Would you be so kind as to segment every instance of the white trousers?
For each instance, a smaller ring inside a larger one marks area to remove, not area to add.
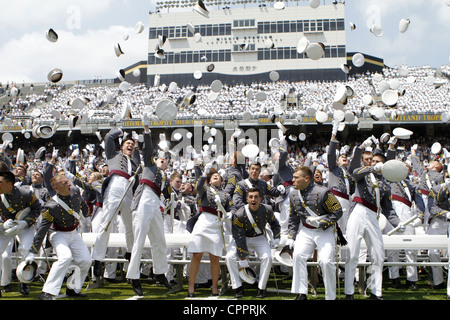
[[[168,265],[166,253],[166,243],[164,231],[164,224],[162,214],[160,210],[160,203],[159,198],[151,188],[146,185],[141,196],[137,209],[132,212],[133,220],[134,243],[131,252],[131,259],[128,266],[127,275],[127,279],[139,279],[140,275],[140,269],[142,253],[145,243],[146,238],[148,237],[151,245],[151,253],[153,261],[153,269],[155,274],[162,274],[168,272]]]
[[[111,179],[105,191],[105,195],[103,205],[103,210],[97,214],[95,219],[101,219],[96,221],[96,223],[100,223],[100,231],[95,242],[91,257],[95,260],[101,261],[105,258],[109,240],[109,236],[114,223],[113,221],[107,230],[105,230],[110,220],[113,213],[119,205],[120,201],[124,195],[128,186],[129,182],[126,178],[115,174]],[[131,253],[133,242],[132,217],[130,211],[133,194],[131,187],[126,195],[122,206],[120,210],[120,216],[125,228],[125,234],[127,251]]]
[[[325,288],[325,300],[336,300],[336,267],[334,263],[335,257],[335,246],[336,242],[333,229],[329,228],[325,230],[320,229],[311,229],[301,225],[295,241],[293,255],[293,274],[291,292],[298,294],[308,294],[308,281],[307,260],[312,257],[315,249],[317,249],[318,262],[321,269]]]
[[[413,213],[411,208],[405,204],[399,201],[393,200],[392,203],[393,207],[401,222],[405,221],[412,217]],[[408,265],[406,268],[407,276],[407,280],[414,282],[418,281],[418,273],[417,266]],[[405,252],[405,257],[407,263],[417,262],[418,250],[407,249]],[[397,262],[400,260],[399,256],[400,250],[389,250],[385,253],[389,262]],[[389,275],[390,279],[394,279],[399,278],[400,274],[399,275],[400,266],[391,266],[389,269]],[[411,225],[407,225],[404,232],[401,234],[408,235],[415,235],[415,228]]]
[[[0,233],[0,265],[2,269],[5,268],[5,269],[0,271],[1,273],[5,272],[5,276],[10,278],[12,265],[11,264],[11,253],[12,245],[15,236],[10,236]],[[19,263],[23,261],[28,254],[30,249],[33,242],[35,231],[35,227],[31,226],[22,230],[18,235],[17,234],[19,241],[18,254],[22,255]],[[8,262],[3,265],[3,256]],[[4,257],[3,253],[7,253]]]
[[[447,234],[448,227],[449,223],[440,219],[436,218],[432,218],[429,223],[428,232],[429,235],[443,235]],[[444,280],[443,270],[442,267],[437,266],[435,267],[431,267],[432,271],[433,281],[433,285],[437,285],[441,284]],[[429,249],[428,253],[430,262],[441,262],[441,251],[438,249]],[[448,252],[447,252],[443,254],[448,254]]]
[[[76,229],[69,232],[62,232],[58,231],[51,234],[49,240],[57,256],[58,260],[53,263],[45,283],[43,287],[42,291],[53,295],[59,295],[62,284],[71,264],[73,264],[74,270],[73,274],[67,279],[67,287],[77,292],[80,292],[91,265],[91,259],[89,250]]]
[[[261,262],[260,264],[259,273],[258,288],[264,290],[266,287],[267,283],[270,273],[272,265],[272,257],[270,245],[264,235],[254,237],[246,237],[247,245],[249,251],[254,250],[258,258]],[[242,281],[239,275],[239,261],[240,259],[237,252],[235,241],[233,240],[229,247],[229,250],[226,256],[226,262],[228,270],[230,274],[231,283],[234,290],[242,285]]]
[[[372,211],[361,204],[357,203],[350,214],[347,224],[347,231],[348,251],[349,255],[345,267],[345,294],[354,294],[354,280],[359,258],[361,241],[364,239],[370,259],[373,263],[371,267],[372,272],[371,277],[371,291],[373,295],[382,296],[382,273],[384,261],[384,245],[381,231],[378,222],[376,212]]]

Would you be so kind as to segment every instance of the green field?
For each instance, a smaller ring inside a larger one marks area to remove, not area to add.
[[[61,291],[61,295],[57,300],[91,300],[106,301],[134,299],[143,300],[187,300],[187,292],[188,282],[187,278],[183,278],[183,290],[178,292],[169,294],[166,288],[156,284],[155,280],[149,278],[147,279],[141,279],[142,286],[144,293],[144,297],[136,297],[129,283],[125,280],[112,283],[105,281],[101,287],[94,288],[94,284],[90,279],[86,281],[83,288],[83,292],[89,295],[85,298],[75,298],[64,296],[65,290],[65,283]],[[408,290],[404,284],[405,282],[404,267],[401,278],[402,286],[397,289],[391,288],[391,282],[388,278],[387,267],[383,275],[383,296],[384,300],[390,300],[421,301],[426,300],[430,301],[435,300],[446,300],[446,289],[431,289],[429,282],[429,275],[430,269],[428,267],[420,270],[420,277],[417,283],[418,289],[417,291]],[[275,275],[272,273],[267,286],[269,290],[265,299],[256,298],[256,285],[244,284],[245,294],[244,298],[239,299],[239,301],[250,301],[293,300],[295,295],[290,293],[291,279],[286,279],[284,275]],[[29,300],[37,300],[43,286],[42,282],[35,281],[30,284],[30,295],[23,295],[19,293],[19,283],[15,280],[12,284],[12,292],[3,292],[0,301]],[[218,300],[235,299],[233,288],[228,290],[219,297],[210,297],[211,289],[207,288],[203,288],[195,290],[196,296],[193,300],[209,299]],[[316,295],[312,290],[308,296],[308,300],[324,300],[324,289],[319,278],[317,286]],[[337,300],[345,300],[343,280],[340,280],[337,290]],[[355,300],[368,300],[369,290],[364,294],[358,292],[358,287],[355,287]]]

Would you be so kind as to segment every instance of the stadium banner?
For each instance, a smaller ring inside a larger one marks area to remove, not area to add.
[[[201,121],[201,125],[210,126],[215,126],[215,119],[180,119],[182,120],[162,121],[151,121],[150,124],[151,127],[172,127],[187,126],[191,126],[198,125]],[[122,120],[122,128],[129,128],[142,127],[142,120]]]

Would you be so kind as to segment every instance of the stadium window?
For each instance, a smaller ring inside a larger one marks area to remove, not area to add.
[[[270,59],[272,60],[276,60],[277,58],[277,50],[270,50]]]
[[[264,33],[267,34],[265,33],[270,33],[271,31],[271,23],[269,22],[264,22]]]
[[[175,37],[179,38],[180,36],[181,38],[181,31],[179,27],[174,30],[172,28],[171,32],[172,34],[175,33]]]
[[[290,48],[286,48],[282,49],[284,50],[284,59],[291,59],[291,52]]]
[[[231,61],[231,50],[226,50],[225,55],[225,61]]]
[[[297,32],[303,32],[303,22],[304,21],[301,20],[297,21]]]
[[[336,20],[332,19],[330,21],[330,31],[335,31],[337,30],[336,25]]]
[[[212,35],[214,36],[218,36],[219,34],[219,25],[213,25],[212,28]]]
[[[207,24],[206,32],[206,36],[213,36],[213,31],[212,26],[210,23],[208,26]]]
[[[264,59],[264,53],[263,49],[258,49],[258,55],[257,59],[260,61]]]
[[[331,50],[329,46],[326,46],[324,52],[324,57],[326,58],[330,58],[331,56]]]
[[[321,20],[317,20],[317,26],[316,30],[320,32],[323,31],[323,21]]]
[[[225,35],[226,29],[225,24],[220,24],[218,27],[218,35],[222,36]]]
[[[277,48],[278,53],[277,58],[278,59],[284,59],[284,48]]]
[[[337,47],[333,46],[332,48],[331,46],[331,58],[336,58],[337,56]]]
[[[204,36],[207,34],[207,29],[206,25],[201,25],[200,28],[200,33],[203,37]]]
[[[290,21],[290,32],[297,32],[297,23],[296,21],[292,21],[291,23]]]
[[[196,63],[200,62],[200,56],[199,52],[193,52],[193,62]]]
[[[329,19],[324,19],[323,22],[323,31],[329,31],[330,29]]]
[[[304,32],[308,32],[310,31],[309,26],[309,20],[304,20],[303,23],[303,30]]]
[[[226,27],[226,35],[231,35],[231,33],[232,29],[231,24],[227,24]]]
[[[345,30],[345,26],[344,19],[337,19],[337,30],[340,31]]]
[[[221,61],[219,62],[225,61],[225,51],[223,50],[219,50],[218,57],[218,61]]]
[[[313,19],[311,22],[310,20],[310,30],[308,31],[315,32],[316,30],[316,23]]]
[[[277,24],[277,33],[283,33],[284,31],[284,27],[283,29],[284,24],[283,21],[278,21]]]
[[[338,57],[346,57],[346,51],[345,46],[341,45],[339,45],[338,48]]]
[[[174,55],[173,53],[170,53],[166,54],[167,65],[168,64],[173,64],[174,62]]]
[[[215,62],[219,61],[219,52],[216,50],[212,52],[212,61]]]
[[[156,28],[150,28],[149,31],[149,39],[156,39],[157,37],[157,33]]]
[[[168,39],[169,37],[169,29],[171,28],[167,27],[163,27],[162,34],[162,35],[167,37]]]
[[[259,22],[257,26],[257,32],[258,34],[262,34],[264,31],[264,24],[260,22]]]
[[[239,20],[233,20],[233,26],[234,28],[238,28],[239,26]]]
[[[174,53],[174,62],[175,64],[180,63],[180,60],[181,58],[179,53]]]
[[[299,58],[299,55],[296,48],[290,48],[290,59],[295,59]]]
[[[186,52],[181,52],[180,55],[180,63],[186,63]]]
[[[272,22],[270,26],[270,33],[277,33],[277,24],[276,22]]]
[[[270,60],[271,58],[271,50],[269,49],[265,49],[264,52],[264,60]]]
[[[287,33],[291,32],[290,29],[290,22],[288,21],[284,21],[284,32]]]

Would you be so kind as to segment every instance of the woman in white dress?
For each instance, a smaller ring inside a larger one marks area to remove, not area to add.
[[[234,210],[231,198],[229,194],[222,190],[222,178],[218,172],[213,168],[209,169],[208,173],[203,175],[199,167],[195,165],[195,169],[197,184],[197,193],[200,204],[199,214],[198,219],[193,228],[188,248],[188,252],[192,254],[189,272],[189,282],[188,297],[194,297],[195,280],[199,269],[201,259],[204,253],[208,252],[211,266],[212,286],[212,296],[218,296],[218,284],[220,269],[219,258],[222,256],[224,247],[223,233],[223,229],[221,225],[221,219],[225,218],[223,213],[219,209],[216,200],[220,202],[226,212],[231,214]]]

